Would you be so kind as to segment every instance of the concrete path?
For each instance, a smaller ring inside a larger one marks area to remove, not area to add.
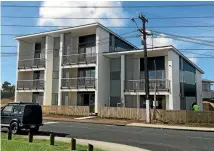
[[[127,124],[126,126],[130,126],[141,127],[152,128],[167,129],[183,130],[192,131],[201,131],[210,132],[214,132],[214,128],[199,127],[195,127],[181,126],[174,126],[166,125],[156,124],[152,124],[136,123],[129,123],[131,124]]]
[[[100,141],[91,140],[83,139],[76,139],[76,143],[78,144],[85,145],[91,144],[95,147],[93,148],[98,148],[108,151],[148,151],[150,150],[143,149],[136,147],[129,146],[127,145],[112,143]],[[57,141],[61,141],[70,143],[71,142],[71,138],[61,137],[56,137],[55,140]],[[35,139],[49,139],[49,137],[45,136],[34,136]]]

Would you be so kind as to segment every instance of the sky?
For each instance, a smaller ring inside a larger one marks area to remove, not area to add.
[[[21,16],[28,17],[37,16],[65,18],[66,17],[109,17],[113,18],[130,17],[137,17],[140,11],[147,18],[157,17],[190,16],[212,16],[214,7],[208,6],[203,7],[157,7],[125,8],[85,8],[55,8],[33,7],[21,7],[23,8],[15,7],[1,7],[1,16]],[[119,20],[121,19],[107,20],[103,19],[97,20],[93,19],[87,20],[78,20],[72,19],[66,20],[62,20],[38,18],[5,18],[1,17],[1,25],[32,25],[43,26],[47,25],[62,26],[60,25],[72,26],[84,24],[98,21],[99,22],[106,26],[136,26],[131,20]],[[151,5],[181,5],[204,4],[214,4],[214,2],[126,2],[98,2],[90,1],[86,2],[58,1],[47,1],[45,2],[2,2],[1,5],[11,5],[44,6],[100,6],[129,6],[133,5],[138,6]],[[151,26],[190,25],[214,25],[214,18],[195,18],[193,19],[172,19],[168,20],[164,19],[148,19],[147,27]],[[199,36],[214,36],[214,27],[209,28],[205,27],[196,28],[158,28],[152,29],[160,32],[173,34],[177,35],[188,36],[194,35]],[[15,84],[16,78],[16,56],[2,57],[1,58],[1,82],[8,81],[13,84]],[[184,42],[167,38],[163,38],[161,33],[160,38],[153,39],[153,46],[172,45],[179,49],[205,49],[214,47]],[[18,35],[35,33],[45,31],[56,29],[57,28],[49,27],[9,27],[1,26],[1,34],[18,34]],[[193,62],[199,66],[205,73],[202,77],[210,80],[214,80],[214,58],[190,58]],[[1,35],[1,45],[17,46],[17,43],[13,36],[5,36]],[[214,56],[214,50],[205,50],[201,51],[197,50],[187,50],[194,53],[202,53]],[[119,29],[111,28],[110,29],[119,34],[127,32],[134,29],[117,28]],[[133,38],[126,39],[137,46],[140,46],[140,41],[139,37]],[[14,47],[7,47],[9,48],[2,47],[1,52],[14,52],[18,50]],[[201,55],[183,52],[187,57],[196,57]],[[152,40],[148,37],[148,43],[151,44]],[[214,41],[214,38],[210,38],[205,40]],[[137,20],[138,25],[141,25],[141,21]],[[133,33],[135,36],[137,33]]]

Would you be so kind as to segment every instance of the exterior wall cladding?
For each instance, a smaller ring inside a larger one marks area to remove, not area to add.
[[[17,80],[15,101],[23,101],[36,102],[42,105],[88,106],[90,111],[97,113],[99,107],[110,106],[115,107],[122,106],[130,108],[137,108],[135,107],[145,108],[144,65],[143,50],[140,50],[105,27],[98,23],[94,24],[81,26],[74,28],[27,36],[17,37],[18,43]],[[202,90],[201,77],[202,71],[187,59],[176,49],[170,46],[156,48],[148,51],[148,60],[149,82],[151,107],[152,107],[155,91],[157,100],[157,107],[161,109],[174,110],[184,109],[189,110],[193,102],[196,100],[202,110],[201,88]]]

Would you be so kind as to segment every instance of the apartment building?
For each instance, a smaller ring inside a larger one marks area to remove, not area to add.
[[[205,79],[203,79],[202,82],[202,96],[203,100],[209,100],[214,99],[214,90],[212,89],[212,85],[214,85],[214,81],[209,80]]]
[[[145,108],[145,100],[143,51],[99,23],[94,23],[80,26],[18,37],[15,39],[18,41],[17,78],[15,101],[32,101],[44,105],[89,106],[91,112],[98,113],[98,107],[109,106],[140,107]],[[201,93],[202,88],[201,75],[203,71],[186,57],[182,53],[172,46],[167,46],[163,47],[158,47],[148,50],[148,56],[149,84],[151,105],[155,93],[157,97],[158,108],[173,110],[186,109],[190,109],[193,102],[196,101],[202,108]]]

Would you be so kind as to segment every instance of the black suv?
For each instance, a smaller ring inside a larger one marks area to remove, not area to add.
[[[40,105],[33,103],[15,102],[11,102],[13,103],[7,103],[9,104],[1,108],[1,127],[7,127],[11,129],[12,133],[17,133],[22,129],[26,129],[30,130],[35,133],[39,131],[39,127],[43,125],[42,122],[42,109]]]

